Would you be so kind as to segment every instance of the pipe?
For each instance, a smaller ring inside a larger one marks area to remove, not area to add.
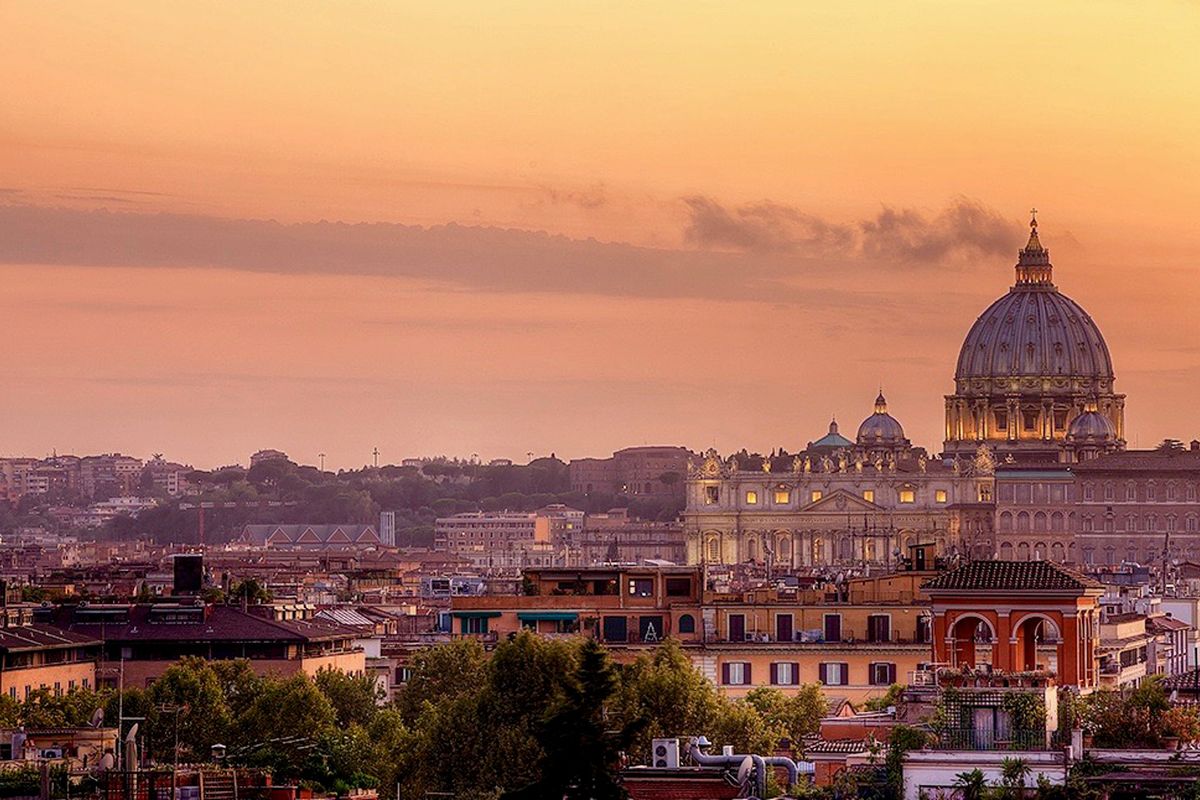
[[[703,766],[740,766],[748,756],[751,759],[755,769],[755,797],[763,798],[766,791],[766,759],[756,754],[734,754],[715,756],[705,754],[701,749],[700,740],[695,738],[689,741],[689,755],[696,764]]]
[[[773,766],[782,766],[786,771],[788,776],[787,781],[787,787],[789,791],[799,783],[799,769],[797,764],[789,758],[782,756],[772,756],[764,758],[765,764]]]

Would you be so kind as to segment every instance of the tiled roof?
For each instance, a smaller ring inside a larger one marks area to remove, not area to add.
[[[102,638],[106,641],[249,641],[296,642],[354,638],[360,635],[359,631],[331,621],[318,619],[278,621],[246,612],[233,606],[219,605],[183,610],[170,618],[155,614],[162,610],[149,605],[130,604],[126,606],[111,606],[114,611],[124,610],[124,614],[117,614],[104,618],[90,618],[77,606],[63,606],[52,610],[53,620],[60,628],[91,638]]]
[[[1164,688],[1169,691],[1178,690],[1190,693],[1200,693],[1200,668],[1195,668],[1185,672],[1168,677],[1163,682]]]
[[[71,647],[95,644],[100,644],[100,640],[96,637],[70,631],[49,625],[39,624],[21,626],[13,626],[0,629],[0,652],[16,652],[52,648]]]
[[[1157,633],[1188,629],[1192,626],[1181,620],[1168,616],[1153,616],[1147,618],[1147,629]]]
[[[816,737],[804,739],[802,748],[805,755],[827,754],[850,755],[869,752],[871,739],[839,739],[833,740]]]
[[[1200,451],[1190,449],[1181,451],[1166,451],[1150,450],[1122,451],[1100,456],[1094,459],[1081,462],[1071,467],[1077,473],[1102,472],[1113,470],[1127,471],[1132,470],[1157,471],[1186,470],[1200,470]]]
[[[1038,590],[1047,591],[1061,590],[1067,591],[1104,588],[1101,584],[1086,576],[1049,561],[1022,561],[976,560],[941,574],[924,585],[925,590],[992,591]]]

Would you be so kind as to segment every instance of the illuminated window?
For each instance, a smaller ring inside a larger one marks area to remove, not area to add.
[[[790,500],[790,490],[776,490],[774,494],[774,502],[777,504],[787,504]]]
[[[713,505],[718,503],[719,499],[719,487],[715,486],[707,486],[705,489],[705,505]]]
[[[875,494],[873,489],[867,489],[862,492],[863,499],[869,502],[873,503],[875,499]]]
[[[815,502],[820,500],[823,496],[821,490],[812,490],[810,497],[810,502]]]
[[[942,489],[937,489],[935,492],[935,501],[938,503],[947,503],[947,494],[946,490]]]
[[[756,505],[758,502],[758,496],[756,491],[746,491],[746,504],[751,505]]]
[[[995,426],[998,431],[1005,431],[1007,428],[1007,412],[1001,409],[995,410]]]
[[[903,504],[910,504],[915,503],[915,490],[910,488],[906,488],[899,491],[899,502]]]

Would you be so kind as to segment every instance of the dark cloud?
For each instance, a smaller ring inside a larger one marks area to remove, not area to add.
[[[915,210],[884,208],[874,219],[861,222],[863,255],[869,258],[907,263],[937,263],[968,257],[1012,254],[1023,244],[1021,228],[980,203],[964,198],[960,198],[931,218]]]
[[[848,255],[854,243],[854,232],[848,227],[832,224],[816,216],[785,205],[764,201],[730,209],[710,198],[697,195],[682,198],[690,213],[683,237],[687,243],[703,247],[728,248],[753,252],[779,252],[818,255],[835,254]]]
[[[565,189],[548,186],[539,186],[540,197],[543,202],[559,205],[572,205],[587,211],[600,209],[608,204],[609,200],[607,187],[602,183],[597,183],[583,189]]]
[[[839,256],[905,264],[939,264],[962,257],[1010,254],[1020,245],[1021,228],[979,203],[962,197],[931,217],[912,209],[885,208],[874,217],[851,226],[836,224],[791,206],[766,201],[729,208],[705,196],[683,197],[689,215],[684,231],[685,242],[701,247],[738,250],[753,253],[790,253],[812,256]]]
[[[0,263],[96,266],[218,268],[280,274],[376,275],[418,279],[453,291],[534,292],[654,298],[691,298],[769,302],[812,308],[875,309],[898,301],[888,293],[873,294],[854,290],[849,279],[912,263],[936,264],[937,258],[957,252],[1011,251],[1020,245],[1009,225],[977,205],[962,202],[928,219],[912,212],[883,212],[859,233],[781,204],[761,202],[730,210],[707,198],[691,197],[685,200],[691,216],[684,236],[696,249],[663,249],[576,239],[534,231],[452,224],[429,227],[384,223],[320,222],[285,224],[270,220],[226,219],[203,216],[0,204]]]

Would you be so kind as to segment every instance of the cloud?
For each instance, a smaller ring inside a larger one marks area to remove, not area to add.
[[[1023,244],[1021,228],[980,203],[961,197],[947,208],[930,217],[912,209],[883,208],[874,219],[860,223],[862,254],[869,258],[898,261],[904,263],[932,263],[969,257],[1011,254]]]
[[[863,309],[897,302],[891,293],[863,291],[873,275],[911,264],[935,267],[938,260],[960,252],[1013,251],[1020,240],[1002,219],[977,204],[961,201],[932,217],[886,209],[874,219],[856,226],[837,224],[779,203],[759,202],[730,209],[708,198],[695,195],[684,200],[690,216],[683,236],[692,248],[653,248],[516,229],[450,224],[427,227],[387,223],[316,222],[284,224],[273,220],[229,219],[192,214],[140,213],[130,210],[90,210],[0,203],[0,263],[155,268],[219,268],[262,273],[380,276],[415,279],[450,290],[514,293],[549,293],[651,298],[685,298],[782,303],[793,307]]]
[[[728,208],[708,197],[695,195],[682,198],[689,211],[689,219],[683,232],[685,242],[702,247],[728,248],[753,252],[792,252],[819,255],[835,253],[845,255],[850,253],[854,240],[853,231],[848,227],[832,224],[816,216],[786,205],[766,201]]]
[[[562,189],[549,186],[539,186],[540,201],[532,205],[541,205],[545,203],[556,205],[572,205],[586,211],[597,210],[609,204],[609,197],[607,187],[602,183],[596,183],[583,189]]]
[[[892,262],[904,265],[941,263],[971,257],[1010,254],[1020,245],[1022,228],[978,202],[961,197],[932,217],[913,209],[884,208],[875,217],[849,225],[838,224],[791,206],[765,201],[728,208],[711,198],[695,195],[682,198],[689,216],[683,231],[684,241],[694,246],[758,253],[788,253],[812,256],[834,256]]]

